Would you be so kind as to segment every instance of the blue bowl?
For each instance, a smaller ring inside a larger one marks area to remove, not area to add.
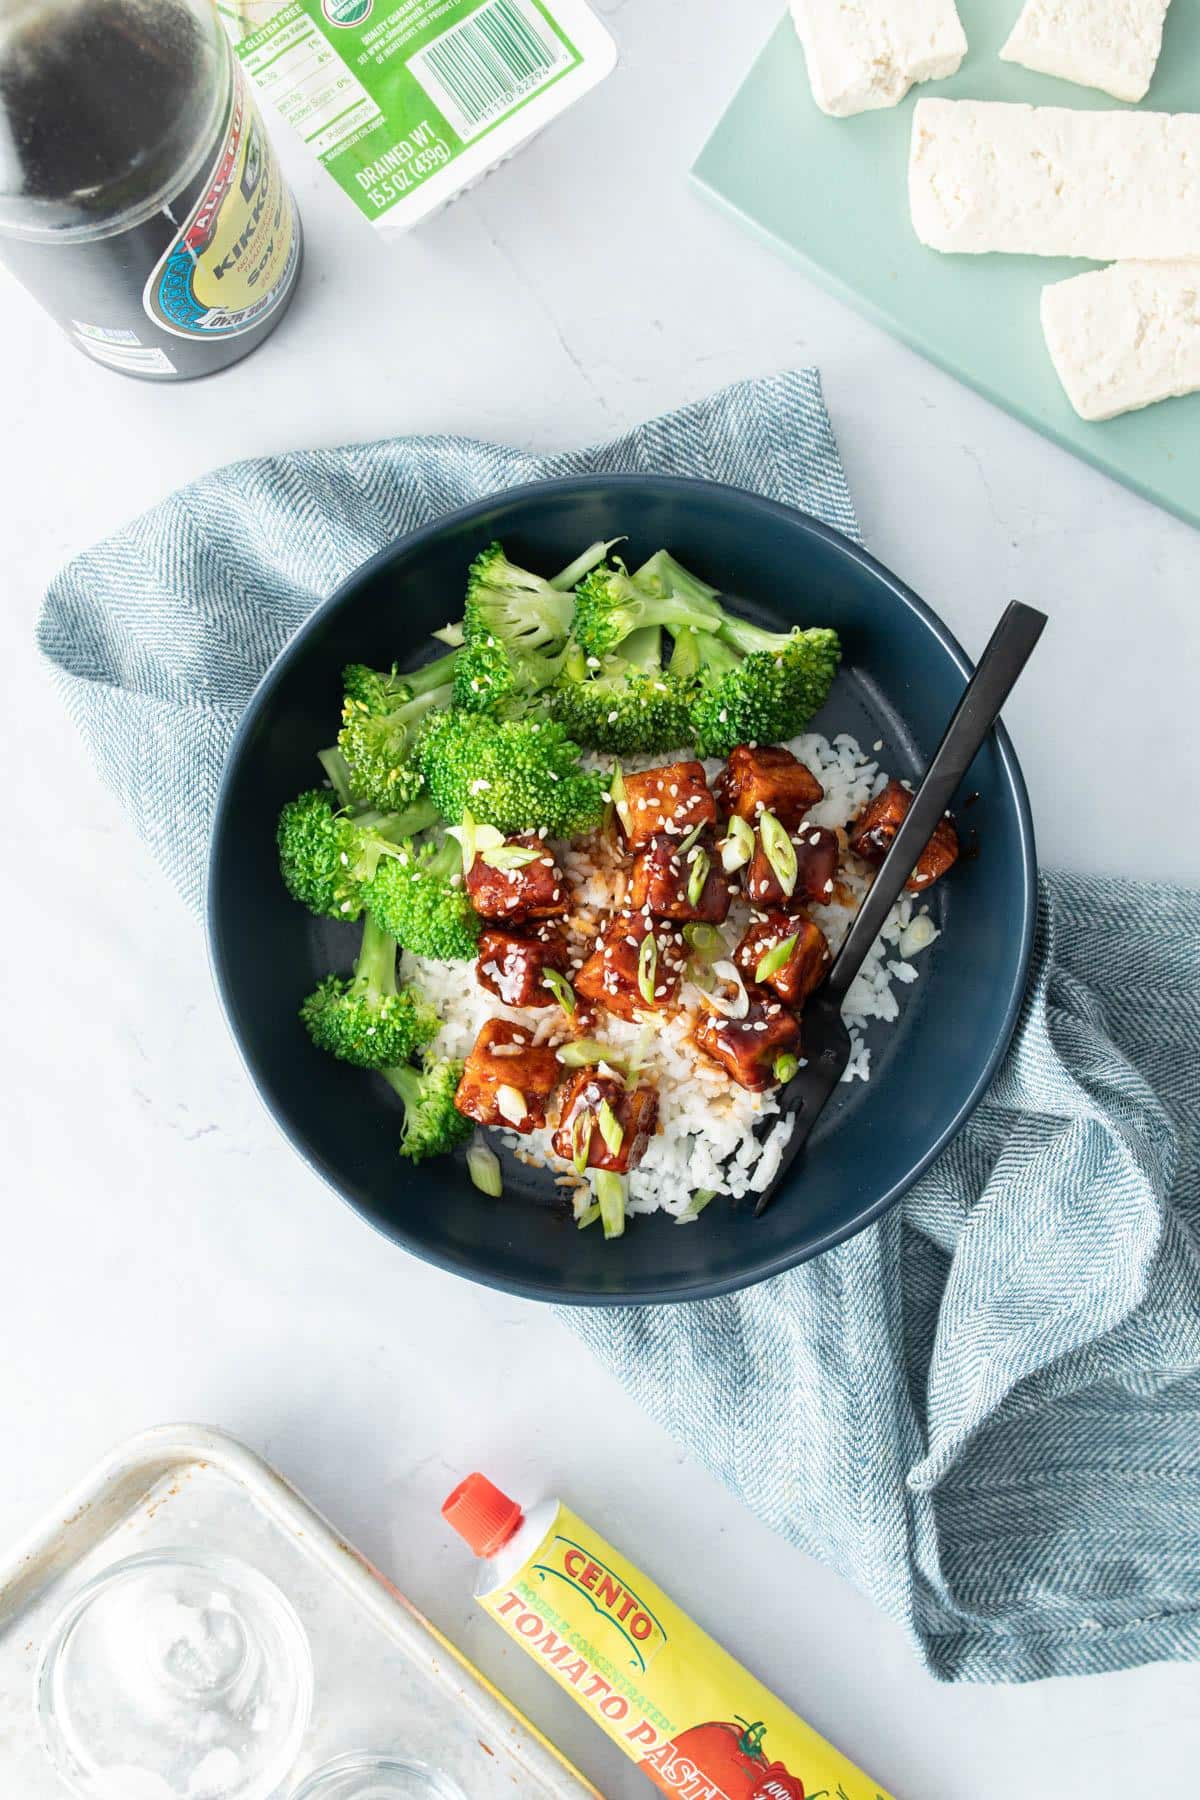
[[[1009,738],[999,729],[980,752],[956,800],[967,853],[929,898],[943,934],[923,956],[921,981],[900,992],[901,1019],[871,1032],[872,1080],[847,1084],[821,1121],[787,1188],[760,1221],[747,1205],[715,1200],[697,1223],[681,1228],[664,1214],[633,1219],[623,1239],[606,1243],[596,1229],[579,1233],[550,1177],[507,1162],[504,1197],[491,1201],[472,1187],[460,1158],[411,1167],[398,1156],[399,1106],[381,1082],[325,1057],[311,1046],[296,1016],[302,998],[326,971],[351,965],[356,932],[309,916],[288,898],[277,872],[274,831],[281,804],[318,780],[315,753],[331,740],[340,702],[340,668],[351,659],[382,665],[426,660],[430,632],[457,614],[468,562],[494,536],[521,562],[545,571],[565,564],[589,541],[625,534],[633,563],[664,544],[708,581],[745,600],[760,622],[834,625],[844,645],[844,666],[815,728],[853,734],[866,749],[881,738],[889,772],[917,781],[971,672],[966,654],[927,606],[861,549],[813,518],[739,490],[701,481],[643,475],[577,477],[513,490],[473,504],[395,543],[365,565],[322,605],[280,655],[248,706],[230,754],[218,803],[209,867],[208,922],[212,965],[229,1023],[251,1077],[277,1123],[310,1166],[386,1237],[442,1268],[533,1299],[582,1304],[654,1303],[716,1295],[765,1279],[825,1250],[876,1220],[918,1177],[963,1125],[987,1087],[1015,1029],[1035,925],[1035,852],[1027,796]]]

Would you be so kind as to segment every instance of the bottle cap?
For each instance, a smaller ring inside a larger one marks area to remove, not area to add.
[[[442,1515],[478,1557],[490,1558],[516,1531],[524,1520],[521,1506],[505,1494],[481,1473],[473,1471],[456,1487],[443,1504]]]

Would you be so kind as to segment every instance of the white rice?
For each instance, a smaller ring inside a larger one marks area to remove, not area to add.
[[[657,1021],[642,1066],[659,1091],[659,1129],[629,1179],[629,1211],[686,1214],[697,1188],[736,1197],[768,1187],[794,1125],[790,1117],[762,1128],[779,1110],[773,1091],[758,1095],[740,1087],[688,1041],[699,996],[687,983],[681,990],[682,1011]],[[403,977],[419,982],[444,1020],[433,1050],[442,1055],[466,1057],[486,1019],[502,1017],[527,1026],[537,1042],[565,1040],[570,1034],[558,1006],[522,1011],[503,1004],[458,963],[441,963],[403,954]],[[917,981],[920,966],[902,954],[899,940],[916,913],[912,896],[897,903],[848,994],[843,1008],[853,1046],[843,1080],[870,1079],[869,1026],[890,1024],[900,1015],[895,986]],[[804,734],[788,746],[824,786],[824,798],[806,817],[814,824],[844,831],[888,777],[851,737]],[[619,899],[617,871],[562,843],[554,847],[580,909],[568,923],[575,957],[585,955],[601,916]],[[870,883],[870,870],[847,857],[840,872],[841,890],[830,904],[808,908],[836,952]],[[552,1154],[550,1129],[527,1134],[500,1132],[502,1140],[522,1161],[551,1168],[566,1191],[585,1186],[568,1163]],[[596,1035],[616,1048],[631,1046],[643,1037],[643,1026],[604,1014]],[[723,929],[731,951],[746,928],[749,907],[738,898]],[[663,757],[625,758],[627,770],[657,766]],[[588,756],[588,765],[607,769],[611,758]],[[713,759],[705,764],[710,780],[723,765]]]

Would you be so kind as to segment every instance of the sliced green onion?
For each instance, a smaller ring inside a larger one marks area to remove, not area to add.
[[[703,820],[693,828],[680,843],[676,852],[678,856],[686,856],[687,852],[697,843],[707,823]]]
[[[605,1098],[601,1102],[598,1112],[598,1123],[601,1136],[609,1154],[615,1158],[619,1155],[624,1138],[625,1133],[609,1101]]]
[[[760,836],[765,855],[785,895],[789,897],[794,893],[797,877],[797,860],[795,847],[786,831],[774,814],[765,810],[760,816],[759,823]]]
[[[523,1123],[528,1110],[524,1094],[520,1090],[509,1084],[501,1084],[496,1091],[496,1100],[497,1108],[504,1119],[517,1128]]]
[[[754,851],[754,833],[748,822],[738,814],[730,818],[727,835],[719,846],[723,868],[726,873],[732,873],[750,861]]]
[[[460,648],[464,642],[464,630],[462,622],[448,624],[432,632],[433,637],[452,648]]]
[[[649,933],[643,940],[639,951],[637,981],[640,994],[649,1006],[655,1004],[655,989],[658,961],[658,943],[653,933]]]
[[[594,1039],[582,1038],[567,1042],[556,1050],[557,1059],[567,1067],[579,1068],[606,1062],[615,1067],[621,1066],[623,1059],[621,1051]]]
[[[773,1071],[775,1080],[781,1083],[788,1083],[799,1070],[799,1058],[791,1052],[783,1052],[774,1060]]]
[[[542,847],[503,844],[480,851],[480,859],[487,865],[501,871],[516,870],[527,866],[544,854]]]
[[[749,998],[740,972],[732,961],[723,959],[713,964],[713,974],[736,991],[732,1000],[716,992],[706,995],[705,1004],[725,1017],[736,1020],[745,1019],[749,1010]]]
[[[595,1122],[594,1116],[589,1108],[581,1107],[572,1119],[570,1136],[572,1149],[572,1162],[576,1172],[582,1174],[587,1170],[589,1159],[591,1138]]]
[[[683,926],[683,936],[694,957],[709,960],[724,952],[727,947],[723,935],[711,924],[700,922],[694,922]]]
[[[554,995],[568,1016],[574,1016],[577,1006],[575,993],[569,982],[556,970],[545,968],[542,975],[542,982]]]
[[[795,949],[798,942],[798,932],[774,946],[761,957],[755,969],[755,982],[763,983],[786,965]]]
[[[609,778],[609,791],[619,819],[627,834],[632,831],[632,817],[620,763],[614,761]]]
[[[628,1083],[634,1080],[644,1064],[656,1034],[656,1025],[652,1022],[646,1022],[641,1027],[633,1045],[623,1058],[624,1068]],[[604,1059],[612,1064],[612,1056]]]
[[[474,1140],[466,1152],[466,1161],[469,1175],[475,1187],[490,1197],[497,1199],[501,1197],[503,1189],[502,1167],[498,1157],[477,1132]]]
[[[626,1198],[625,1183],[619,1175],[611,1171],[598,1170],[593,1173],[594,1191],[597,1199],[604,1236],[607,1240],[621,1236],[625,1228],[625,1206]]]
[[[583,1230],[594,1223],[601,1215],[599,1204],[594,1202],[576,1216],[577,1229]]]
[[[463,855],[463,873],[468,873],[477,858],[484,853],[498,848],[504,844],[504,835],[491,825],[478,822],[465,808],[459,825],[447,827],[447,835],[459,842]]]
[[[680,1224],[694,1221],[715,1196],[718,1190],[707,1188],[701,1188],[694,1191],[688,1206],[676,1216],[676,1223]]]
[[[691,866],[687,889],[687,901],[690,906],[695,907],[699,905],[712,865],[710,856],[702,848],[696,854]]]

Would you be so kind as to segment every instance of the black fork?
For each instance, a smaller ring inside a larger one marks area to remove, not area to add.
[[[845,996],[942,815],[998,716],[1048,621],[1045,614],[1014,600],[1004,612],[962,696],[924,778],[822,987],[807,1002],[803,1016],[805,1064],[783,1089],[778,1099],[782,1113],[795,1115],[795,1124],[775,1177],[756,1202],[755,1217],[763,1215],[807,1141],[818,1116],[841,1081],[850,1056],[851,1039],[841,1011]]]

